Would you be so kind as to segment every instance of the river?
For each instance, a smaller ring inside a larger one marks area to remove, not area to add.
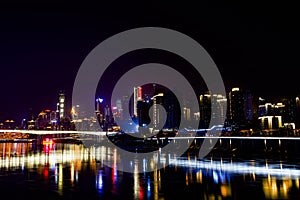
[[[38,145],[33,142],[24,143],[2,142],[0,146],[0,188],[1,196],[10,199],[86,199],[151,199],[155,200],[196,199],[300,199],[300,163],[297,159],[291,160],[264,159],[260,158],[246,159],[235,157],[216,157],[210,156],[200,159],[192,155],[178,156],[170,154],[166,155],[162,154],[157,157],[160,152],[153,153],[153,159],[144,163],[138,163],[134,159],[123,163],[129,163],[132,168],[132,172],[125,171],[119,168],[122,159],[118,154],[118,149],[101,145],[87,147],[83,144],[74,144],[58,143],[43,145]],[[161,163],[158,169],[156,163]]]

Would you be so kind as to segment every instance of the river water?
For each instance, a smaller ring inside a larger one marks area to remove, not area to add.
[[[172,200],[177,199],[265,199],[300,199],[300,163],[296,159],[292,161],[284,160],[260,159],[243,159],[235,157],[215,157],[209,156],[203,159],[199,159],[195,156],[189,155],[179,157],[174,155],[160,155],[159,159],[155,158],[146,166],[130,161],[132,172],[126,172],[117,168],[121,158],[117,154],[118,149],[105,146],[95,146],[87,147],[82,144],[68,144],[62,143],[39,145],[33,142],[29,143],[4,143],[0,144],[0,188],[1,198],[10,199],[86,199],[149,199],[159,200],[168,199]],[[162,167],[155,170],[155,162],[160,162]],[[166,159],[172,160],[168,165],[164,165]],[[141,170],[141,166],[146,168]]]

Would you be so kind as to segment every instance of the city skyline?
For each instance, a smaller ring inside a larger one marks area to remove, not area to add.
[[[118,7],[112,5],[104,4],[100,7],[93,4],[67,4],[53,1],[46,6],[34,1],[25,2],[17,1],[3,2],[0,11],[2,29],[1,36],[0,60],[1,72],[2,97],[0,101],[0,119],[20,118],[30,109],[37,113],[44,109],[46,105],[55,109],[56,101],[56,96],[59,90],[66,90],[66,99],[71,100],[71,93],[76,74],[82,62],[90,51],[103,40],[122,31],[137,27],[150,26],[164,27],[174,29],[190,36],[196,40],[208,51],[221,73],[227,90],[233,87],[247,88],[261,96],[273,97],[277,96],[296,95],[299,91],[297,85],[298,76],[296,72],[297,60],[297,52],[299,29],[295,26],[300,18],[293,8],[289,8],[279,5],[274,9],[268,9],[268,4],[250,5],[249,9],[237,3],[218,4],[210,3],[203,3],[197,6],[190,3],[185,5],[176,3],[172,5],[151,3],[132,7],[128,4]],[[152,54],[135,52],[135,55],[126,55],[114,64],[117,68],[113,72],[117,73],[116,77],[120,77],[126,68],[145,62],[153,61],[162,62],[181,70],[185,64],[177,58],[172,62],[174,58],[167,55]],[[191,77],[194,82],[198,81]]]
[[[157,127],[163,120],[157,110],[156,105],[162,105],[167,113],[165,124],[160,128],[169,129],[178,129],[180,124],[184,121],[189,122],[185,128],[194,127],[193,122],[197,122],[200,129],[206,128],[210,128],[211,119],[218,118],[223,123],[216,126],[222,125],[227,130],[235,129],[240,131],[243,130],[271,130],[286,127],[293,127],[294,130],[298,130],[300,126],[300,106],[299,96],[287,96],[272,102],[267,98],[253,94],[252,92],[245,88],[234,87],[224,96],[221,94],[214,94],[207,90],[202,92],[198,97],[199,108],[195,105],[191,104],[185,95],[179,98],[170,90],[161,85],[152,83],[140,86],[132,87],[132,96],[119,96],[114,103],[102,96],[98,96],[94,99],[95,113],[92,115],[86,115],[86,111],[82,109],[80,105],[72,105],[66,99],[65,93],[61,90],[57,95],[56,109],[50,109],[46,106],[37,113],[26,113],[26,118],[16,120],[16,118],[0,121],[0,127],[3,129],[16,129],[51,130],[74,130],[78,129],[93,130],[109,130],[116,128],[126,132],[139,132],[140,128],[151,128],[151,126]],[[125,118],[125,110],[127,106],[129,110],[129,119]],[[153,111],[150,111],[151,106],[153,106]],[[154,120],[152,123],[150,118]],[[181,105],[178,104],[180,100]]]

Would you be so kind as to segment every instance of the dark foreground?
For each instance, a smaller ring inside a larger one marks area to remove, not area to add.
[[[220,152],[220,148],[224,145],[224,140],[221,145],[217,146],[205,159],[198,159],[196,154],[192,151],[181,157],[176,157],[172,155],[161,155],[161,159],[156,162],[164,162],[165,157],[174,160],[168,166],[155,170],[137,171],[136,162],[132,163],[132,172],[124,172],[116,167],[120,158],[115,157],[116,150],[101,145],[87,148],[82,144],[74,144],[58,143],[50,145],[38,145],[34,143],[0,143],[0,191],[3,198],[11,199],[120,199],[238,199],[300,199],[300,163],[295,153],[287,156],[280,152],[273,156],[270,149],[266,148],[265,153],[258,156],[257,149],[252,147],[253,154],[251,159],[250,149],[243,151],[239,149]],[[109,166],[105,165],[103,161],[105,159]],[[244,157],[238,156],[244,154],[249,156]],[[234,154],[235,150],[241,154]],[[281,146],[281,151],[286,152]]]

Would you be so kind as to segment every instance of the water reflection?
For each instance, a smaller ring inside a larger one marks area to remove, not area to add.
[[[31,143],[0,143],[0,187],[5,186],[12,178],[20,182],[13,183],[17,191],[24,187],[29,191],[48,191],[62,198],[83,199],[88,196],[92,198],[111,199],[176,199],[182,195],[190,199],[242,199],[248,197],[270,199],[285,199],[298,198],[300,194],[299,182],[300,174],[299,165],[282,161],[264,160],[244,160],[217,158],[198,159],[190,156],[179,158],[173,155],[154,154],[151,160],[144,160],[140,164],[138,160],[124,161],[118,154],[117,149],[111,149],[104,146],[86,148],[82,145],[76,144],[52,144],[41,146]],[[132,173],[122,172],[118,167],[120,162],[131,165],[133,169]],[[155,170],[157,163],[165,165],[169,163],[170,165]],[[103,165],[105,160],[109,167]],[[152,172],[147,171],[154,168]],[[29,180],[31,185],[27,186]],[[31,197],[35,193],[30,193]]]

